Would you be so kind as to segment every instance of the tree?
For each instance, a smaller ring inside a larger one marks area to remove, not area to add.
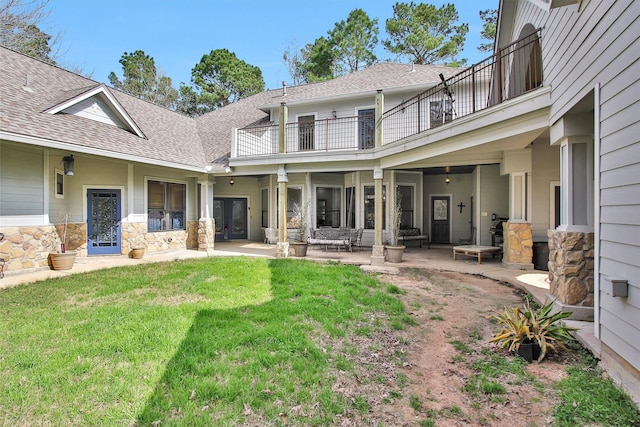
[[[115,88],[130,94],[135,97],[172,109],[176,109],[176,102],[178,98],[178,91],[173,87],[171,78],[165,76],[157,71],[155,64],[154,58],[146,54],[141,50],[137,50],[132,53],[125,52],[119,61],[123,69],[123,81],[119,80],[114,72],[111,72],[108,77],[110,82]]]
[[[287,48],[283,54],[283,60],[287,66],[288,71],[290,76],[291,76],[293,85],[298,85],[303,83],[306,81],[305,77],[303,73],[302,66],[305,60],[303,57],[303,50],[299,48],[297,44],[294,39]]]
[[[265,86],[261,70],[257,67],[237,58],[235,54],[225,49],[218,49],[202,56],[201,60],[192,70],[192,82],[197,94],[197,110],[201,114],[224,106],[241,99],[263,91]]]
[[[307,44],[300,54],[305,60],[300,66],[302,75],[305,82],[309,83],[332,79],[336,77],[335,67],[336,57],[336,53],[328,39],[324,37],[320,37],[312,44]]]
[[[491,42],[480,44],[477,49],[481,52],[493,52],[494,46],[497,27],[497,9],[488,9],[490,10],[479,11],[480,18],[483,22],[483,28],[481,32],[481,38],[485,40],[489,40]]]
[[[386,20],[386,31],[390,38],[382,42],[385,48],[390,52],[400,56],[406,56],[415,64],[430,64],[457,61],[456,57],[462,48],[468,31],[468,24],[455,25],[459,18],[457,10],[453,4],[444,5],[438,9],[433,5],[421,3],[417,5],[412,3],[396,3],[393,7],[393,17]]]
[[[52,47],[56,46],[60,40],[59,34],[54,37],[40,30],[38,26],[42,24],[49,15],[48,7],[48,0],[0,0],[0,44],[19,52],[50,63],[54,63],[57,55],[52,53]]]
[[[374,53],[375,48],[378,43],[378,19],[371,20],[364,10],[360,9],[354,9],[350,13],[346,21],[341,21],[336,23],[334,28],[329,33],[329,43],[335,52],[334,57],[336,71],[339,75],[346,74],[357,71],[374,63],[377,59]]]

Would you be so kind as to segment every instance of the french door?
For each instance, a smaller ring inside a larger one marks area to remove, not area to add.
[[[87,245],[87,255],[121,254],[121,197],[120,190],[98,189],[89,189],[87,192],[87,236],[88,240]]]
[[[214,198],[213,205],[213,214],[215,221],[215,240],[247,239],[248,235],[247,230],[247,198]]]

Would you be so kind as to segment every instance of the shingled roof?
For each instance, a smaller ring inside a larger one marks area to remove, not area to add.
[[[265,91],[194,119],[142,100],[61,68],[40,61],[0,46],[0,131],[78,147],[79,151],[92,151],[116,158],[130,159],[150,163],[159,163],[192,170],[202,170],[207,164],[221,169],[228,164],[233,128],[240,128],[268,120],[267,111],[285,101],[290,105],[298,105],[335,97],[355,96],[359,94],[374,93],[379,89],[386,91],[433,86],[440,81],[439,74],[449,77],[460,70],[443,66],[382,63],[373,65],[364,70],[331,80],[312,84],[288,87],[285,96],[282,88]],[[141,136],[121,128],[79,116],[64,113],[50,114],[45,112],[102,85],[121,106],[129,117],[142,132]]]

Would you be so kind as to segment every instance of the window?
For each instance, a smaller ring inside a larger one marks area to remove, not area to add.
[[[358,111],[358,144],[359,149],[369,149],[375,147],[375,109],[366,109]]]
[[[270,189],[266,188],[261,190],[261,221],[262,227],[266,228],[269,227],[268,222],[269,218],[268,217],[269,200],[268,199],[269,190]]]
[[[430,128],[435,128],[445,123],[451,122],[453,119],[453,110],[452,101],[449,99],[442,99],[444,100],[430,101]]]
[[[410,228],[414,227],[414,187],[406,185],[397,185],[397,197],[400,197],[400,201],[402,212],[400,227],[402,229]]]
[[[175,230],[185,230],[186,198],[186,184],[155,181],[148,180],[148,232]]]
[[[62,171],[57,169],[55,169],[55,197],[58,198],[64,198],[64,175]]]
[[[364,229],[375,229],[375,187],[372,185],[364,186]],[[383,230],[386,226],[386,215],[383,213],[386,212],[386,186],[383,186],[383,208],[382,206],[383,214]]]
[[[298,146],[299,151],[303,151],[314,150],[315,144],[314,145],[315,127],[315,118],[312,114],[307,116],[298,116]]]
[[[295,217],[294,208],[295,203],[302,208],[302,190],[303,189],[299,188],[292,187],[287,189],[287,228],[298,229],[298,218]]]
[[[316,208],[317,212],[316,219],[316,227],[340,227],[341,219],[341,188],[321,187],[316,188]]]
[[[347,187],[345,190],[345,203],[347,211],[347,215],[346,222],[347,227],[354,229],[355,227],[355,187]]]

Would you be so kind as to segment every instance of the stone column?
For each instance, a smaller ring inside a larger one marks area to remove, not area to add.
[[[513,222],[509,221],[503,224],[503,235],[504,239],[503,248],[503,258],[502,262],[505,267],[515,269],[533,269],[533,245],[532,228],[530,223],[522,222]]]
[[[593,307],[594,303],[594,233],[589,232],[549,230],[548,233],[550,254],[549,259],[549,269],[550,293],[560,304],[581,307]],[[590,317],[592,321],[594,315],[591,309]],[[589,320],[589,313],[586,318],[582,320]],[[564,308],[569,311],[573,310]]]
[[[214,248],[215,232],[215,220],[212,218],[200,218],[198,222],[198,251],[206,251],[208,255],[213,255]]]

